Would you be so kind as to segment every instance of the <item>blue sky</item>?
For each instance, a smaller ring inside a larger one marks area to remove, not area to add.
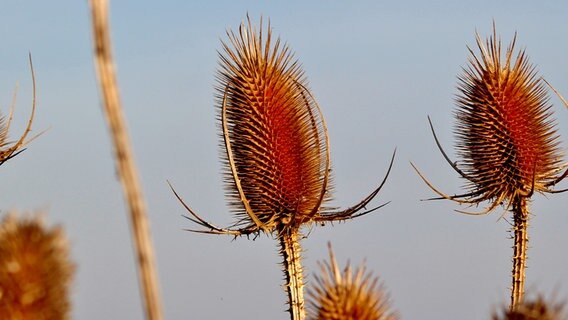
[[[303,242],[307,282],[317,269],[316,261],[327,258],[326,243],[331,240],[340,264],[365,262],[384,283],[403,319],[487,319],[494,308],[508,303],[512,249],[508,221],[499,218],[501,211],[482,217],[465,216],[452,211],[460,208],[452,203],[419,201],[433,195],[412,170],[408,161],[414,161],[438,186],[449,193],[460,192],[463,183],[447,165],[436,148],[428,128],[427,115],[432,117],[443,145],[452,156],[456,77],[468,61],[467,45],[475,47],[475,31],[486,37],[494,20],[505,45],[517,30],[517,48],[524,48],[542,76],[568,96],[567,3],[560,1],[533,2],[497,1],[308,2],[240,1],[114,1],[111,5],[111,25],[121,94],[147,201],[157,256],[166,319],[287,319],[282,277],[274,239],[264,236],[252,240],[194,234],[182,230],[192,226],[165,182],[168,178],[188,203],[205,217],[223,226],[232,221],[225,203],[220,167],[216,115],[213,103],[217,53],[227,28],[236,29],[247,13],[258,23],[260,15],[270,18],[274,33],[287,42],[300,60],[329,127],[335,186],[335,205],[345,207],[361,199],[382,179],[394,147],[399,148],[394,170],[375,203],[393,202],[374,214],[331,227],[315,228]],[[38,87],[38,110],[34,131],[50,128],[23,153],[0,168],[0,201],[2,214],[10,209],[47,211],[49,222],[65,225],[78,271],[73,290],[73,314],[76,319],[142,319],[142,315],[128,225],[96,86],[92,56],[89,14],[86,0],[52,2],[5,2],[0,11],[0,108],[6,113],[16,82],[20,85],[13,136],[22,130],[30,108],[31,88],[27,54],[33,55]],[[568,298],[568,275],[566,195],[533,196],[527,281],[527,291]],[[568,145],[568,112],[555,97],[551,97],[564,151]]]

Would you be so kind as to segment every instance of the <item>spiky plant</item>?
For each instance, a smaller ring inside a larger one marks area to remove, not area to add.
[[[496,312],[492,316],[492,320],[567,320],[568,318],[564,310],[565,303],[559,303],[554,301],[550,301],[539,295],[536,299],[532,300],[527,299],[520,303],[512,310],[505,308]]]
[[[264,233],[276,236],[280,243],[280,253],[283,258],[290,314],[293,319],[305,319],[300,241],[302,226],[345,220],[366,214],[376,209],[361,211],[377,194],[388,177],[394,158],[394,153],[387,173],[380,185],[369,196],[347,210],[335,211],[324,205],[331,198],[330,155],[327,129],[320,108],[307,87],[307,81],[301,68],[288,47],[273,39],[269,22],[266,32],[261,19],[259,31],[254,27],[247,15],[247,23],[242,23],[237,34],[231,31],[227,32],[230,44],[222,42],[224,53],[220,53],[220,67],[217,77],[217,109],[219,113],[221,133],[221,143],[224,148],[223,158],[225,181],[229,204],[237,220],[231,228],[219,228],[201,218],[175,194],[191,215],[189,219],[206,229],[197,232],[238,236]]]
[[[74,273],[75,267],[69,258],[69,246],[61,227],[47,228],[40,218],[19,218],[12,212],[5,217],[0,225],[0,319],[26,319],[49,320],[69,319],[70,315],[69,287]]]
[[[399,318],[392,310],[389,303],[389,299],[382,286],[378,282],[378,278],[373,276],[364,265],[359,267],[354,272],[348,262],[342,273],[339,268],[330,243],[329,246],[329,261],[322,263],[318,262],[320,269],[320,274],[315,276],[315,282],[308,290],[308,319],[315,320],[394,320]]]
[[[502,205],[513,214],[514,247],[512,277],[511,309],[523,299],[528,236],[529,202],[534,193],[554,193],[564,191],[551,189],[565,177],[567,173],[559,174],[567,166],[562,163],[562,155],[559,149],[559,137],[555,129],[555,121],[544,83],[522,49],[513,57],[516,35],[507,49],[503,61],[501,51],[501,44],[493,25],[493,36],[488,37],[485,46],[477,33],[475,39],[480,52],[479,58],[470,48],[469,66],[459,78],[455,115],[456,121],[455,132],[457,153],[463,160],[453,163],[442,149],[430,121],[430,126],[437,144],[444,157],[456,172],[466,180],[467,193],[450,196],[438,190],[417,170],[422,179],[441,197],[433,199],[449,199],[461,204],[478,205],[484,202],[489,203],[486,209],[476,214],[487,214]]]
[[[35,76],[32,62],[30,54],[29,59],[31,72],[33,89],[32,94],[32,109],[27,126],[23,133],[15,143],[8,140],[8,134],[13,118],[13,114],[15,103],[15,94],[11,105],[9,114],[7,119],[0,115],[0,166],[8,160],[14,157],[24,150],[25,145],[35,138],[37,135],[27,140],[34,119],[36,103],[36,97]]]

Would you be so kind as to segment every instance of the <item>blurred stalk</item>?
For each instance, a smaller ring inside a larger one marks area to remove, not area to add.
[[[95,57],[95,62],[99,84],[103,99],[104,112],[111,134],[115,154],[117,171],[120,178],[123,190],[129,209],[129,213],[138,269],[138,273],[145,309],[146,319],[162,319],[162,315],[154,253],[146,212],[146,208],[130,145],[130,142],[120,102],[115,72],[111,52],[110,30],[108,20],[108,0],[89,0],[91,10]]]

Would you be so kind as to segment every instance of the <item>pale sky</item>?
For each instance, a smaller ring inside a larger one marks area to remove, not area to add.
[[[564,1],[521,2],[517,1],[361,1],[357,2],[305,1],[115,1],[111,3],[111,24],[120,89],[149,210],[166,319],[288,319],[276,241],[265,235],[253,240],[196,234],[182,230],[194,227],[166,184],[168,178],[192,208],[220,226],[234,221],[226,205],[221,177],[214,93],[217,53],[227,28],[236,29],[248,13],[257,24],[261,15],[270,18],[274,33],[288,43],[303,66],[313,93],[322,108],[329,129],[335,189],[335,205],[345,207],[362,199],[382,179],[394,147],[399,149],[392,174],[374,204],[392,201],[388,206],[370,215],[331,227],[315,227],[303,242],[305,274],[309,286],[318,261],[327,258],[326,242],[331,241],[340,265],[365,262],[370,270],[380,277],[402,319],[488,319],[493,308],[508,304],[512,252],[508,221],[500,218],[502,210],[478,218],[453,212],[461,207],[448,201],[424,202],[420,200],[434,195],[410,168],[409,161],[416,163],[438,187],[451,194],[462,191],[463,183],[439,154],[428,128],[427,115],[431,115],[442,143],[454,159],[453,117],[456,77],[468,61],[467,46],[475,47],[475,30],[485,39],[494,20],[505,47],[517,31],[517,42],[548,81],[568,96],[568,44],[566,40],[568,3]],[[9,209],[46,211],[50,223],[63,225],[72,244],[72,257],[79,266],[72,292],[74,319],[142,319],[142,312],[128,224],[95,81],[87,1],[66,1],[47,2],[5,1],[0,9],[0,108],[6,114],[15,85],[20,83],[12,138],[23,129],[30,108],[31,86],[27,55],[33,54],[38,90],[38,110],[33,132],[49,129],[23,153],[0,168],[0,208],[3,214]],[[526,287],[529,293],[568,299],[568,236],[567,193],[533,197]],[[568,146],[568,111],[555,96],[551,97],[564,151]]]

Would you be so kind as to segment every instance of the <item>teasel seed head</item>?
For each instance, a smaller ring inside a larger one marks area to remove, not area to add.
[[[343,210],[338,210],[327,205],[332,196],[332,185],[329,142],[327,128],[320,108],[308,87],[307,81],[300,65],[287,45],[281,43],[279,38],[274,39],[270,25],[265,29],[261,17],[260,28],[254,27],[248,15],[246,21],[241,24],[237,33],[228,30],[228,42],[222,42],[223,52],[219,52],[220,66],[217,74],[216,99],[220,122],[222,157],[224,168],[224,180],[230,207],[238,220],[229,228],[220,228],[206,221],[186,204],[170,184],[171,190],[191,215],[186,217],[207,230],[189,230],[203,233],[226,234],[237,236],[263,233],[270,234],[281,234],[290,229],[299,230],[301,226],[348,220],[377,210],[386,204],[367,209],[367,205],[374,199],[386,181],[393,166],[396,150],[393,154],[386,174],[377,188],[359,202]]]
[[[529,199],[535,192],[544,193],[560,192],[551,188],[566,177],[566,172],[559,174],[567,166],[563,162],[563,155],[559,148],[560,140],[556,130],[556,125],[545,82],[538,74],[534,66],[530,63],[524,49],[515,53],[516,35],[503,56],[501,50],[501,41],[497,38],[495,26],[493,24],[493,34],[484,43],[476,33],[476,42],[480,53],[478,57],[470,48],[469,65],[458,78],[458,90],[455,113],[456,123],[454,131],[457,153],[461,160],[457,162],[452,162],[440,145],[430,120],[430,125],[438,147],[450,165],[466,180],[467,193],[450,196],[438,190],[419,172],[424,181],[437,193],[443,198],[453,200],[459,203],[476,205],[489,200],[489,206],[482,212],[475,214],[486,214],[502,204],[510,208],[523,199]]]
[[[330,260],[320,265],[320,275],[315,275],[315,281],[308,291],[309,300],[308,305],[308,319],[317,320],[394,320],[399,318],[391,309],[389,299],[382,285],[378,283],[378,278],[372,276],[372,273],[368,272],[365,266],[361,266],[354,270],[348,262],[342,273],[339,268],[330,245],[329,244]]]
[[[307,87],[307,82],[300,65],[286,45],[281,44],[280,39],[273,39],[269,23],[267,32],[263,33],[262,19],[259,32],[249,20],[240,26],[238,34],[228,32],[230,45],[223,43],[224,53],[220,54],[221,69],[218,74],[217,101],[222,121],[222,144],[228,146],[223,158],[227,169],[225,173],[230,203],[236,214],[246,224],[254,223],[250,218],[251,212],[266,229],[273,229],[282,224],[300,225],[319,211],[322,204],[330,196],[329,169],[329,154],[326,128],[320,111]]]
[[[13,213],[9,213],[0,224],[0,319],[68,319],[70,315],[69,288],[75,268],[74,264],[69,260],[69,245],[60,227],[46,228],[43,222],[39,217],[31,218],[19,218]]]
[[[544,297],[539,295],[535,300],[525,300],[519,304],[512,310],[508,307],[504,307],[499,312],[492,315],[492,320],[567,320],[568,318],[564,310],[565,304],[545,299]]]
[[[480,201],[492,199],[494,207],[504,202],[510,204],[516,197],[528,197],[534,192],[548,192],[550,185],[555,183],[562,159],[559,148],[559,137],[556,132],[554,120],[545,85],[522,49],[513,60],[515,40],[509,46],[502,61],[500,40],[498,40],[494,29],[493,35],[483,44],[478,35],[476,41],[482,56],[478,57],[471,51],[470,65],[459,78],[459,92],[456,113],[457,124],[455,130],[458,154],[463,158],[463,172],[469,179],[468,187],[472,190],[473,198]]]

